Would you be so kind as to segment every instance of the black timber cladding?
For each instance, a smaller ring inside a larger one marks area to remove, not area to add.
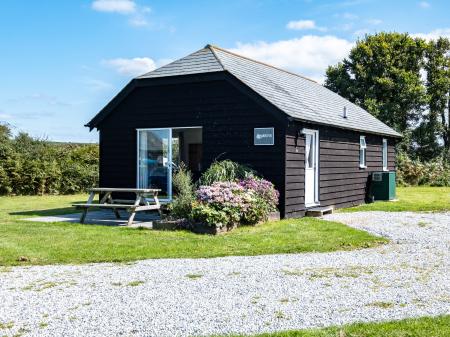
[[[304,198],[305,160],[304,156],[305,152],[304,136],[300,132],[302,128],[319,129],[319,198],[321,206],[347,207],[364,203],[367,188],[368,176],[371,172],[383,170],[382,157],[382,139],[386,138],[388,142],[388,170],[395,170],[395,147],[396,139],[383,136],[305,123],[291,122],[287,128],[286,139],[286,157],[285,172],[286,176],[285,205],[285,217],[292,217],[303,216],[305,212]],[[360,135],[365,136],[367,145],[366,156],[367,168],[359,168],[359,143]]]
[[[319,130],[320,145],[319,172],[320,179],[319,198],[322,205],[348,206],[364,202],[368,173],[382,170],[382,138],[388,139],[388,162],[390,171],[395,169],[395,143],[400,135],[364,110],[311,80],[229,52],[213,46],[208,46],[188,56],[133,80],[103,109],[87,124],[91,129],[95,127],[100,130],[100,186],[136,187],[137,128],[145,128],[199,126],[203,127],[203,167],[207,167],[216,158],[228,158],[251,166],[275,184],[280,193],[280,212],[289,217],[304,215],[304,137],[297,134],[302,127]],[[253,145],[253,129],[275,127],[275,146],[260,147]],[[367,169],[359,169],[359,135],[365,135],[367,144]],[[349,117],[343,120],[342,110],[345,106]]]
[[[203,139],[203,167],[208,167],[215,158],[232,160],[249,165],[275,184],[281,195],[280,208],[283,214],[284,204],[284,187],[285,127],[288,120],[281,114],[275,114],[265,109],[247,95],[225,80],[203,80],[193,82],[183,81],[179,83],[163,81],[158,85],[136,87],[115,107],[113,112],[107,115],[98,126],[100,133],[100,186],[128,187],[136,186],[137,138],[137,129],[148,128],[202,126]],[[273,146],[253,146],[254,129],[258,127],[275,127],[275,141]]]

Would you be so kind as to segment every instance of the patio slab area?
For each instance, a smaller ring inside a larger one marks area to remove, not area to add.
[[[88,212],[84,223],[88,225],[90,224],[112,226],[126,226],[129,214],[126,211],[120,210],[121,219],[117,219],[112,211],[106,210],[97,210]],[[80,223],[80,219],[81,213],[77,213],[65,214],[61,215],[45,216],[26,218],[22,220],[37,222],[61,222]],[[139,227],[152,228],[154,221],[160,218],[158,213],[154,212],[149,213],[143,212],[138,212],[135,217],[132,226],[128,227]]]

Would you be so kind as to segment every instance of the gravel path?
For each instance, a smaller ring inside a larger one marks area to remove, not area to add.
[[[387,320],[450,313],[450,231],[450,214],[362,212],[329,215],[326,219],[339,221],[392,239],[392,243],[378,248],[344,252],[220,258],[210,259],[147,260],[128,264],[97,264],[77,266],[46,266],[7,268],[0,267],[0,336],[21,333],[25,336],[184,336],[237,333],[253,333],[324,326],[361,321]]]

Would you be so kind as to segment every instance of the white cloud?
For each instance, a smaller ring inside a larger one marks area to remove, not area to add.
[[[450,28],[444,28],[440,29],[436,29],[428,33],[420,33],[410,34],[414,37],[417,37],[422,38],[426,40],[435,40],[440,37],[445,37],[450,38]]]
[[[425,1],[421,1],[420,3],[419,1],[419,6],[422,8],[426,8],[424,9],[431,7],[431,4],[429,2]]]
[[[315,21],[311,20],[299,20],[297,21],[290,21],[286,26],[286,28],[293,30],[317,30],[324,31],[327,29],[324,27],[317,27]]]
[[[372,25],[378,25],[382,23],[383,21],[380,19],[368,19],[367,22],[368,23]]]
[[[128,16],[129,18],[128,22],[131,26],[138,27],[143,27],[150,26],[150,23],[147,17],[150,12],[151,14],[151,8],[144,6],[139,6],[135,1],[131,0],[96,0],[92,2],[92,9],[102,12],[116,13]]]
[[[103,60],[102,64],[110,67],[116,70],[119,74],[129,76],[137,76],[153,70],[157,67],[156,63],[153,59],[146,57],[141,58],[137,57],[138,58],[125,59],[127,58],[119,58],[107,60]]]
[[[137,7],[135,2],[131,0],[95,0],[92,4],[92,8],[97,11],[106,12],[112,12],[122,14],[130,14],[136,12],[136,7]]]
[[[340,61],[347,56],[353,45],[352,42],[333,36],[325,36],[307,35],[300,38],[270,42],[261,41],[253,43],[238,43],[236,48],[230,50],[237,53],[281,68],[290,70],[314,79],[319,82],[323,81],[326,68]]]

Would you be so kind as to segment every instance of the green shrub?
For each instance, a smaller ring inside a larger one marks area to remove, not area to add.
[[[414,160],[410,158],[403,152],[399,152],[397,159],[397,183],[402,186],[415,186],[419,185],[440,186],[450,186],[450,163],[445,158],[441,156],[427,162],[422,162],[417,159]]]
[[[174,173],[172,177],[172,182],[175,196],[174,199],[170,205],[171,214],[175,217],[180,218],[187,218],[190,216],[192,209],[192,204],[195,199],[195,194],[194,192],[195,188],[192,177],[192,174],[184,164],[182,163],[179,167]]]
[[[192,206],[191,219],[195,222],[200,222],[209,225],[209,226],[226,225],[229,223],[229,217],[225,211],[216,209],[210,205],[202,203],[194,203]]]
[[[200,179],[200,185],[210,185],[215,182],[219,182],[233,181],[247,178],[257,174],[254,170],[245,165],[234,162],[230,160],[225,160],[221,161],[217,161],[213,162],[209,168],[203,173]]]
[[[226,217],[226,224],[232,227],[237,224],[253,225],[263,220],[267,219],[270,212],[275,211],[278,203],[279,194],[272,183],[264,179],[253,176],[244,179],[233,181],[218,181],[214,182],[210,185],[201,185],[196,192],[197,204],[196,213],[194,219],[200,221],[204,218],[212,219],[215,211],[222,212]],[[205,206],[202,209],[201,205]]]
[[[7,125],[0,125],[0,194],[4,195],[11,194],[25,195],[46,194],[66,194],[84,192],[89,188],[98,185],[98,144],[77,144],[55,143],[31,137],[25,133],[21,133],[12,139]]]

